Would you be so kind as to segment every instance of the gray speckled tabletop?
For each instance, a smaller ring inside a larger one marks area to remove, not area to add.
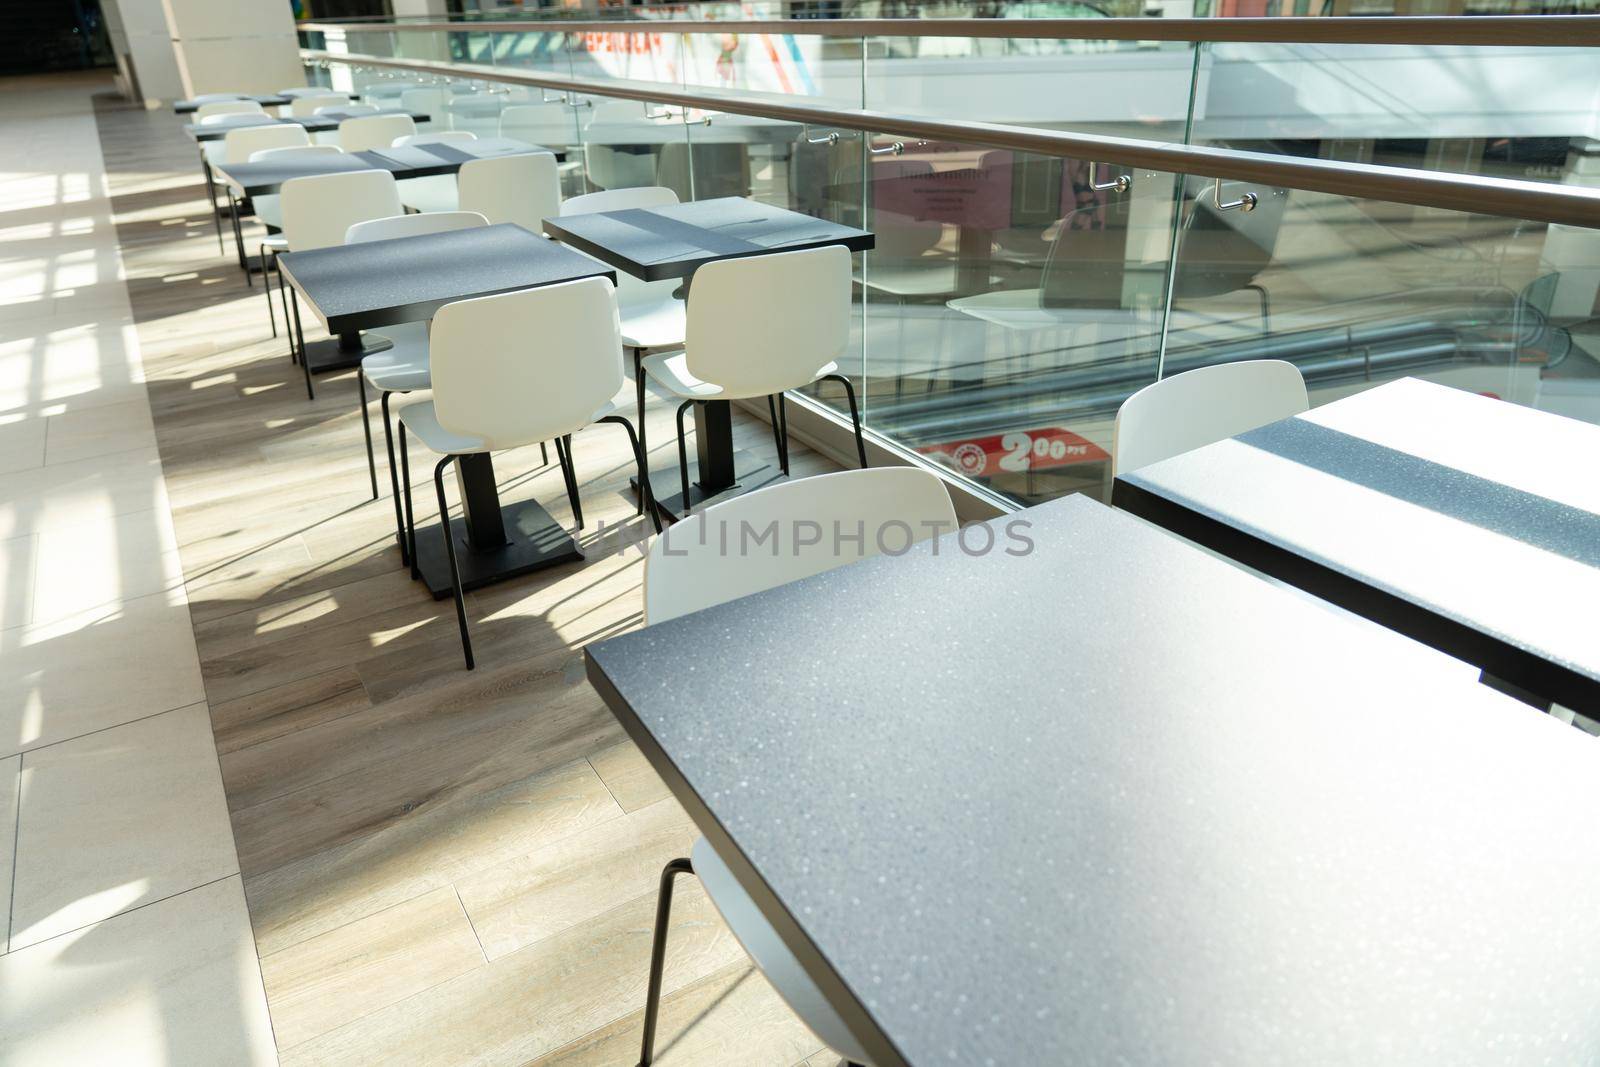
[[[332,333],[427,320],[448,302],[596,276],[616,280],[611,268],[511,223],[448,232],[287,253],[278,258],[286,279],[305,297],[312,310]]]
[[[1115,504],[1465,660],[1542,697],[1600,716],[1600,475],[1600,427],[1417,379],[1402,379],[1118,477]]]
[[[1212,557],[1133,517],[1077,496],[1021,512],[1032,553],[968,556],[950,541],[872,560],[589,646],[589,678],[881,1066],[915,1065],[1218,1064],[1576,1064],[1600,1061],[1600,854],[1593,815],[1600,803],[1600,742],[1476,683],[1474,669]]]

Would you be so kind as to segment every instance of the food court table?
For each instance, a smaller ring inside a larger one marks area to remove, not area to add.
[[[1592,844],[1600,753],[1595,740],[1478,683],[1458,661],[1278,586],[1080,495],[993,520],[994,550],[975,532],[851,566],[587,646],[589,677],[622,725],[879,1067],[906,1065],[1584,1063],[1600,1056],[1600,913],[1584,905],[1600,888]]]
[[[1600,454],[1600,427],[1415,379],[1402,379],[1120,476],[1113,490],[1114,503],[1221,553],[1482,668],[1488,681],[1595,716],[1600,715],[1600,489],[1593,458]]]
[[[840,244],[854,253],[872,248],[875,240],[872,233],[740,197],[726,197],[661,207],[563,216],[544,220],[545,231],[569,245],[646,281],[683,279],[683,295],[688,299],[694,271],[708,262]],[[711,401],[694,404],[697,458],[691,465],[690,499],[684,502],[681,491],[653,495],[660,510],[677,515],[700,502],[736,491],[748,491],[779,477],[771,465],[747,463],[743,475],[736,473],[730,402]],[[672,486],[680,484],[676,469],[663,475]],[[641,373],[636,359],[634,372]]]
[[[361,330],[430,319],[442,306],[455,301],[591,277],[616,278],[611,269],[514,224],[499,225],[283,254],[279,261],[286,282],[303,297],[331,333],[354,334]],[[535,499],[502,506],[489,454],[459,456],[455,462],[468,538],[457,552],[463,588],[468,590],[582,556],[570,536]],[[449,566],[439,533],[430,527],[416,532],[417,570],[436,599],[452,595]]]
[[[241,94],[233,94],[232,99],[240,101],[252,101],[264,107],[285,105],[291,102],[291,97],[279,93],[259,94]],[[206,103],[222,102],[213,100],[201,101],[190,99],[181,99],[174,102],[173,109],[175,114],[192,114]]]
[[[341,122],[351,118],[387,115],[407,115],[418,123],[430,121],[429,113],[396,109],[379,109],[375,112],[349,112],[333,108],[317,115],[300,117],[284,117],[262,114],[239,114],[222,116],[210,123],[191,123],[183,127],[185,135],[199,143],[222,139],[233,129],[266,125],[299,125],[311,133],[335,131]]]

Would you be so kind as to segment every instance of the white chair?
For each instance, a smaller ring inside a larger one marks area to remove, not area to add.
[[[203,105],[208,103],[244,100],[249,100],[248,94],[236,93],[209,93],[196,95],[191,100],[198,105]]]
[[[638,429],[642,445],[645,440],[645,378],[641,364],[646,350],[683,347],[686,334],[686,312],[684,302],[673,295],[678,285],[677,281],[646,282],[620,270],[617,274],[617,291],[623,347],[631,353],[636,390]],[[569,198],[561,203],[561,216],[664,206],[679,203],[678,196],[672,189],[656,186],[606,190]]]
[[[400,409],[402,482],[410,556],[415,574],[416,549],[406,441],[406,429],[442,458],[435,466],[434,479],[466,666],[473,670],[474,662],[443,479],[444,470],[456,456],[504,450],[555,438],[576,522],[583,527],[570,435],[595,422],[614,422],[626,428],[642,486],[648,487],[647,470],[634,428],[613,400],[624,381],[614,288],[605,278],[589,278],[448,304],[437,312],[430,332],[432,399],[411,402]],[[641,498],[640,510],[648,509],[659,530],[653,502]]]
[[[338,144],[345,152],[354,152],[391,147],[396,139],[416,132],[414,123],[409,115],[391,114],[387,115],[364,115],[343,120],[338,126]]]
[[[316,117],[336,110],[346,117],[368,116],[375,114],[379,109],[376,105],[339,102],[315,107],[312,113]],[[319,131],[314,138],[315,142],[321,144],[340,145],[338,129]]]
[[[453,173],[400,180],[399,187],[402,202],[405,206],[419,212],[432,213],[457,211],[459,203],[456,177]],[[476,140],[476,134],[468,131],[442,131],[419,133],[401,137],[394,142],[394,147],[401,147],[434,143],[460,143]]]
[[[893,467],[841,472],[779,483],[708,508],[675,525],[654,540],[645,558],[644,601],[648,626],[882,553],[884,544],[898,545],[957,529],[957,520],[947,491],[938,476],[916,467]],[[693,845],[690,858],[669,861],[661,876],[643,1026],[641,1067],[652,1061],[673,885],[677,874],[694,873],[724,921],[777,992],[821,1041],[854,1064],[868,1064],[866,1054],[708,841],[702,838]],[[761,532],[777,530],[773,551],[729,553],[721,545],[736,542],[746,528]],[[798,538],[800,523],[848,531],[849,537]]]
[[[535,152],[473,160],[462,165],[457,175],[458,209],[481,212],[494,224],[515,223],[536,234],[543,233],[543,219],[556,216],[560,209],[559,180],[555,156],[548,152]]]
[[[305,118],[314,117],[319,110],[326,109],[338,110],[350,106],[349,97],[341,93],[322,93],[317,95],[302,96],[292,99],[288,107],[288,114],[295,118]]]
[[[258,243],[258,254],[262,263],[265,293],[273,337],[278,337],[272,300],[272,273],[277,267],[277,256],[288,248],[280,232],[264,235]],[[248,162],[298,155],[337,154],[342,152],[336,145],[307,144],[261,149],[251,152]],[[281,196],[277,194],[263,194],[250,199],[257,218],[271,230],[281,231],[283,227]],[[280,298],[286,298],[280,278]],[[288,309],[285,303],[286,329],[288,328]]]
[[[498,116],[498,134],[502,137],[552,147],[562,147],[579,142],[577,108],[563,101],[505,106]]]
[[[278,251],[302,251],[342,245],[349,228],[359,222],[402,214],[402,210],[392,173],[381,169],[292,178],[280,187],[283,230]],[[294,308],[294,342],[291,353],[302,365],[309,399],[314,399],[314,390],[298,313],[298,300],[297,296],[288,306]],[[378,496],[374,478],[373,497]],[[280,270],[279,286],[284,287]]]
[[[409,566],[410,560],[402,514],[390,411],[390,394],[430,388],[427,322],[420,321],[384,327],[378,337],[390,341],[392,348],[363,357],[357,381],[371,478],[375,487],[376,475],[366,387],[370,384],[380,395],[386,445],[402,562]],[[346,231],[345,244],[352,244],[433,234],[487,225],[487,219],[473,212],[443,212],[398,215],[355,223]]]
[[[851,305],[851,258],[846,248],[835,246],[715,261],[696,270],[688,309],[684,352],[652,355],[641,361],[645,372],[682,400],[676,413],[684,512],[688,511],[689,489],[684,414],[692,404],[767,396],[782,473],[789,472],[784,392],[827,379],[842,383],[847,394],[861,467],[868,466],[854,386],[835,363],[849,344]]]
[[[1123,402],[1116,415],[1113,440],[1114,474],[1130,471],[1308,410],[1308,395],[1301,372],[1294,364],[1279,360],[1256,360],[1218,364],[1184,372],[1148,385]]]
[[[195,111],[195,121],[200,124],[215,116],[233,114],[265,114],[262,105],[255,101],[246,99],[231,98],[202,103]]]
[[[304,146],[309,143],[309,134],[296,124],[276,123],[230,129],[219,142],[222,147],[219,162],[222,166],[248,162],[258,152],[276,148]],[[225,185],[230,217],[240,260],[249,286],[253,286],[252,269],[245,254],[242,217],[246,200],[241,189],[235,197],[238,187],[230,180]],[[268,294],[269,320],[271,315],[270,285],[266,285],[267,260],[264,254],[260,263]],[[259,213],[259,203],[252,199],[251,206]],[[273,321],[273,336],[278,335]]]

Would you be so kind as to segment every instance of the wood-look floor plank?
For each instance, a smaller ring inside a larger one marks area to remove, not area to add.
[[[687,856],[698,833],[676,801],[668,799],[632,814],[617,818],[456,881],[457,890],[489,959],[495,959],[593,918],[647,891],[657,883],[662,867],[673,858]]]
[[[819,1048],[819,1042],[790,1010],[760,972],[742,960],[663,997],[658,1022],[654,1062],[657,1067],[752,1067],[756,1065],[799,1067],[839,1067],[839,1056]],[[530,1063],[527,1067],[610,1067],[635,1063],[639,1057],[643,1018],[643,1007]]]
[[[472,970],[486,962],[472,928],[453,888],[446,886],[261,958],[262,977],[271,1002],[274,1033],[279,1049],[289,1048]]]
[[[624,812],[632,812],[654,803],[670,795],[669,790],[633,743],[629,741],[601,751],[590,756],[590,761]]]
[[[379,1063],[392,1065],[473,1063],[489,1067],[514,1067],[545,1055],[615,1019],[617,1006],[642,1004],[655,914],[655,896],[651,892],[591,922],[535,944],[287,1051],[281,1059],[285,1067]],[[743,953],[693,879],[685,882],[674,903],[663,987],[668,993],[739,961]]]
[[[358,673],[352,667],[344,666],[272,689],[211,706],[213,733],[220,756],[370,707],[371,703]]]

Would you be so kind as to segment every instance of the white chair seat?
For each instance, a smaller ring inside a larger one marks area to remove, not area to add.
[[[675,352],[646,357],[641,363],[645,371],[672,392],[683,398],[696,400],[739,399],[743,397],[726,396],[723,386],[705,382],[693,376],[687,369],[687,353]],[[808,382],[797,383],[797,387],[839,372],[837,363],[831,361],[816,372]]]
[[[958,266],[953,263],[933,261],[924,265],[910,264],[879,266],[872,263],[866,271],[855,274],[855,281],[867,288],[899,297],[928,297],[959,292]]]
[[[472,454],[488,451],[481,438],[457,434],[439,425],[432,399],[421,399],[405,405],[398,412],[403,425],[434,452],[444,455]],[[622,402],[632,400],[630,389],[627,396],[621,393],[614,399],[605,403],[583,425],[598,421],[616,412]]]
[[[866,1064],[870,1062],[830,1004],[739,884],[731,871],[705,839],[701,838],[692,846],[691,859],[695,874],[721,917],[770,983],[829,1049],[853,1062]]]
[[[403,180],[397,183],[401,203],[422,213],[429,213],[459,210],[459,199],[456,178],[452,175],[435,175],[426,177]]]
[[[383,328],[382,334],[368,334],[369,339],[386,340],[393,345],[389,349],[364,357],[361,363],[362,374],[373,387],[383,392],[411,392],[431,388],[431,382],[427,331],[424,323],[409,323]]]
[[[224,161],[225,147],[225,141],[221,138],[200,143],[203,156],[208,163],[214,167],[219,165]]]
[[[283,217],[280,197],[276,195],[263,195],[252,198],[252,204],[257,219],[265,225],[281,230],[283,226]]]
[[[638,348],[656,348],[681,346],[685,343],[686,329],[686,306],[682,300],[669,297],[658,302],[627,306],[621,309],[621,333],[623,346]]]
[[[286,238],[281,234],[264,236],[259,242],[267,251],[282,253],[288,251],[288,243]]]

